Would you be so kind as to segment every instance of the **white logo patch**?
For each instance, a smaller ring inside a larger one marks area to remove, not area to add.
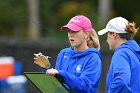
[[[76,73],[81,73],[81,65],[77,65],[76,68]]]
[[[64,58],[70,58],[68,56],[64,56]]]

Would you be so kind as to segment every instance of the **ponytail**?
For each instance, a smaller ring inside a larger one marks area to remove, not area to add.
[[[129,22],[126,26],[126,29],[125,30],[129,33],[131,34],[132,38],[134,37],[137,32],[138,28],[137,29],[134,22],[132,23]]]
[[[129,22],[126,26],[125,31],[128,33],[119,33],[119,35],[121,38],[125,38],[127,40],[133,39],[133,38],[137,32],[138,31],[138,27],[137,29],[134,22],[133,23]]]
[[[99,51],[100,49],[100,45],[97,33],[96,32],[93,28],[92,31],[91,31],[88,39],[87,42],[88,47],[93,47],[98,49]]]

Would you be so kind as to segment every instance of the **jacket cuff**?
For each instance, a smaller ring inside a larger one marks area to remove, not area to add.
[[[51,66],[48,68],[41,68],[42,72],[45,72],[49,69],[54,68]]]
[[[59,76],[60,74],[63,78],[65,75],[65,71],[63,70],[59,70]]]

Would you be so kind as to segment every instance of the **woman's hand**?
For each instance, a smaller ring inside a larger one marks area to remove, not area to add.
[[[55,69],[51,68],[53,69],[49,69],[46,71],[46,75],[54,76],[55,74],[59,74],[59,72]]]
[[[50,57],[46,56],[45,56],[41,53],[37,54],[33,54],[35,55],[34,59],[34,63],[38,65],[43,68],[49,68],[50,67],[50,63],[48,58]]]

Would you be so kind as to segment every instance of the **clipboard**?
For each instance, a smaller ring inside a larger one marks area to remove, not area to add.
[[[61,81],[58,81],[57,77],[53,76],[48,76],[44,73],[40,72],[24,72],[25,75],[29,80],[30,81],[43,93],[69,93],[67,89],[59,82]]]

